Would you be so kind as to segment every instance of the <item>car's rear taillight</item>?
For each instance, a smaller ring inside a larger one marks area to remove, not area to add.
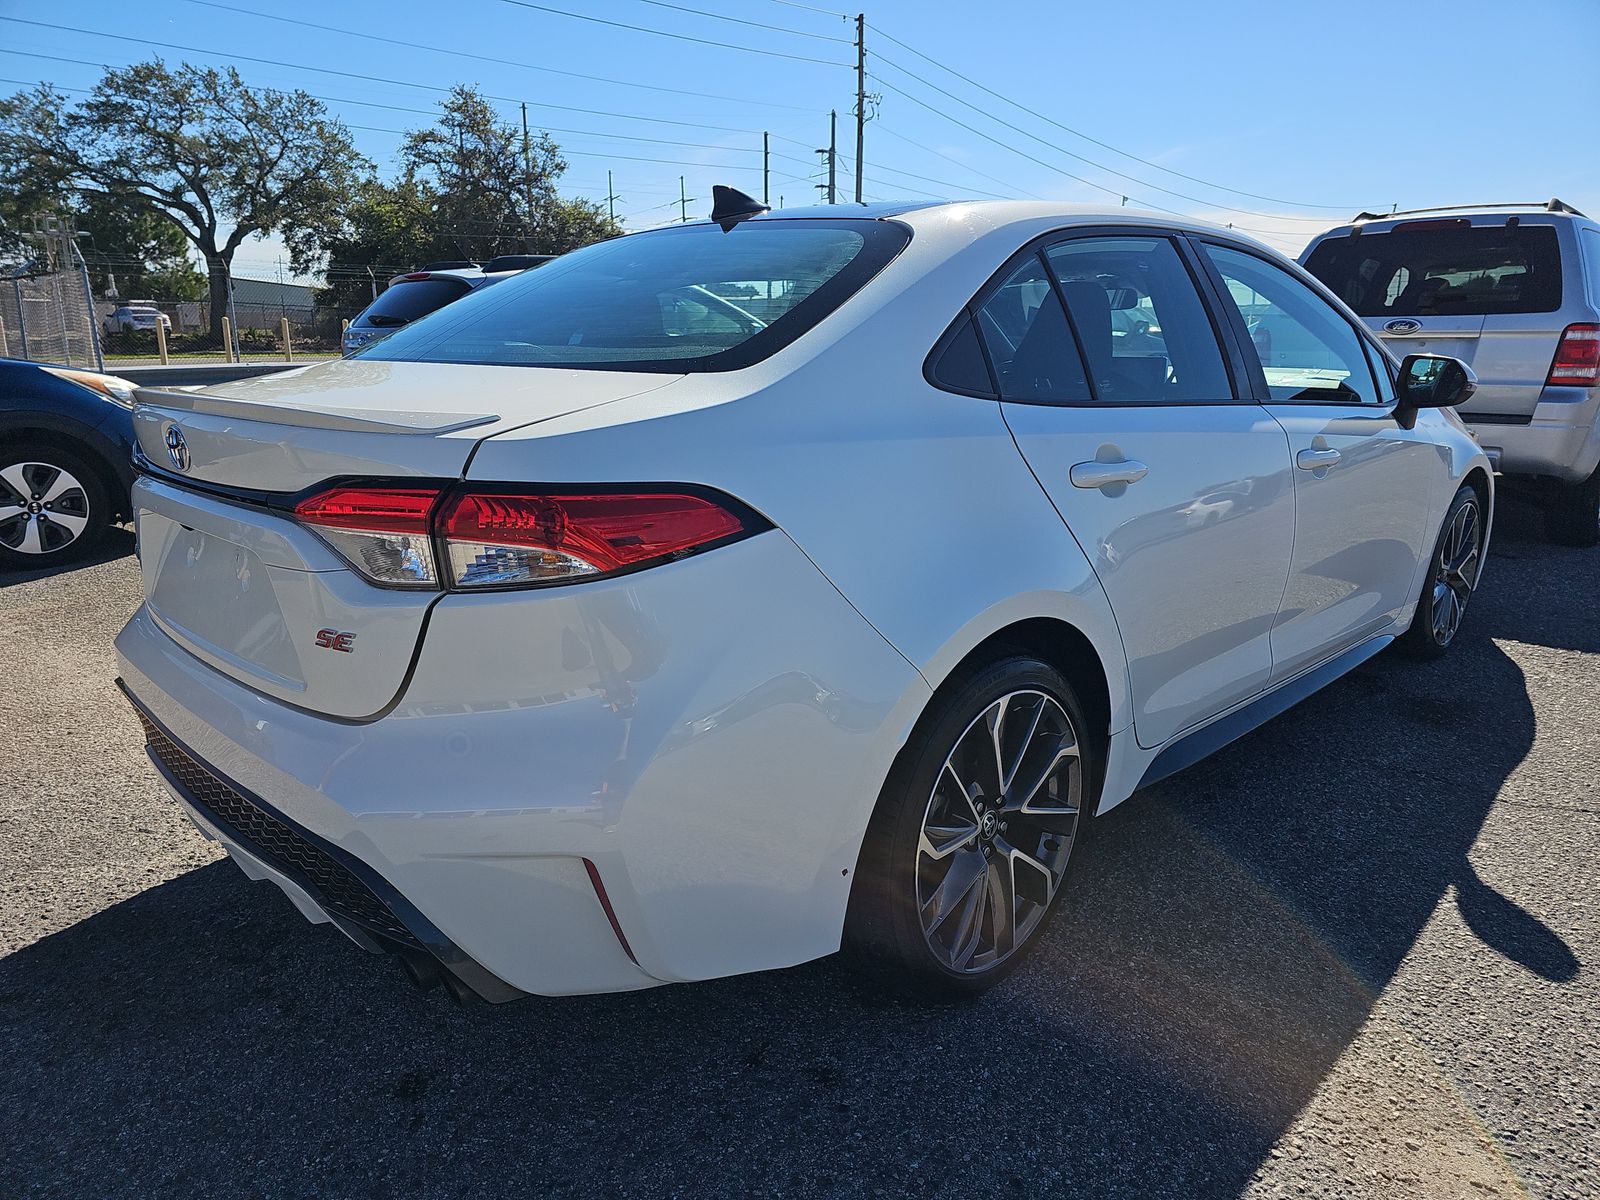
[[[1579,323],[1567,326],[1558,345],[1546,382],[1551,385],[1590,387],[1600,383],[1600,324]]]
[[[438,587],[439,577],[432,544],[430,516],[441,495],[437,489],[419,488],[373,487],[336,486],[301,501],[294,509],[295,517],[315,530],[330,546],[368,579],[387,586],[412,587]]]
[[[567,582],[639,569],[701,551],[766,527],[731,500],[693,490],[632,490],[601,493],[515,490],[464,490],[351,484],[335,486],[299,502],[293,512],[366,578],[383,586],[476,589]]]
[[[485,587],[550,582],[618,572],[682,556],[747,531],[745,521],[734,512],[702,496],[670,492],[597,494],[466,492],[447,501],[438,517],[438,530],[447,551],[451,581],[456,587]]]

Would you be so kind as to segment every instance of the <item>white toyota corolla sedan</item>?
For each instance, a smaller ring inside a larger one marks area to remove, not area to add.
[[[348,359],[201,390],[141,391],[135,417],[143,473],[134,491],[146,601],[116,640],[121,674],[161,776],[192,817],[251,877],[275,882],[312,921],[330,921],[364,947],[397,952],[414,981],[489,1000],[638,988],[787,966],[846,949],[885,977],[930,992],[974,992],[1001,979],[1045,927],[1082,821],[1206,755],[1396,642],[1427,658],[1454,640],[1488,547],[1493,490],[1489,462],[1448,408],[1471,391],[1470,373],[1454,360],[1415,355],[1400,365],[1326,289],[1281,255],[1213,226],[1044,203],[843,206],[772,213],[722,188],[715,219],[617,238],[463,299]]]

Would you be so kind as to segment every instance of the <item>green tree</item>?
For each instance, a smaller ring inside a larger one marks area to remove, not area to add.
[[[344,230],[327,244],[329,264],[321,302],[342,307],[360,306],[372,295],[368,267],[381,285],[385,276],[438,259],[484,260],[508,253],[562,253],[623,232],[599,206],[580,199],[560,196],[556,185],[567,164],[547,132],[524,137],[521,128],[503,120],[475,89],[457,86],[442,104],[437,125],[409,133],[401,151],[401,177],[394,181],[367,180],[347,212]]]
[[[107,72],[88,98],[74,108],[46,85],[0,102],[0,178],[14,178],[28,170],[32,187],[54,180],[56,188],[117,198],[169,221],[202,254],[209,278],[212,331],[218,335],[226,310],[228,277],[237,247],[255,234],[281,233],[296,271],[309,272],[319,263],[324,246],[341,229],[344,213],[370,164],[356,152],[347,129],[306,93],[248,89],[236,71],[183,65],[173,70],[157,60]]]
[[[75,215],[82,250],[95,292],[106,295],[114,285],[119,297],[198,301],[206,295],[207,277],[195,269],[188,255],[188,241],[177,227],[134,200],[95,192],[81,198]]]

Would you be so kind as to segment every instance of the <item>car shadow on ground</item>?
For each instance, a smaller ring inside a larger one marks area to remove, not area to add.
[[[12,585],[63,574],[108,562],[135,553],[135,535],[131,525],[113,525],[104,534],[92,551],[77,559],[40,568],[18,569],[0,568],[0,589]]]
[[[1521,671],[1483,631],[1543,620],[1518,587],[1485,585],[1454,655],[1425,666],[1384,655],[1248,738],[1092,823],[1059,913],[1026,969],[974,1004],[921,1007],[880,995],[832,960],[782,972],[641,993],[456,1010],[438,994],[415,994],[383,960],[362,955],[327,927],[308,929],[279,894],[220,862],[156,887],[0,961],[0,1019],[8,1068],[0,1085],[10,1188],[139,1194],[163,1190],[344,1195],[615,1194],[951,1194],[1236,1195],[1338,1063],[1441,900],[1452,900],[1488,949],[1551,981],[1571,980],[1580,965],[1560,938],[1477,877],[1466,857],[1500,788],[1534,742],[1534,717]]]

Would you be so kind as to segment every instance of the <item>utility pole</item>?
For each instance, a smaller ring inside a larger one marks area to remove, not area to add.
[[[685,187],[684,176],[680,176],[680,223],[687,223],[687,199],[685,191]]]
[[[534,253],[532,238],[535,208],[533,175],[531,167],[531,145],[526,102],[521,102],[521,110],[525,180],[528,210],[524,238],[524,253]]]
[[[763,131],[763,166],[762,170],[763,178],[763,194],[762,198],[763,204],[770,204],[769,190],[770,174],[770,132]]]
[[[608,213],[610,221],[614,225],[616,221],[615,214],[615,200],[618,198],[614,192],[614,186],[612,180],[613,172],[609,168],[607,172],[608,188],[606,199],[608,204]]]
[[[837,147],[836,138],[836,112],[830,112],[830,140],[829,145],[816,151],[826,164],[828,169],[827,182],[815,185],[817,189],[825,194],[826,202],[831,205],[837,203],[836,178]]]
[[[856,16],[857,82],[856,121],[856,142],[854,196],[856,203],[863,203],[864,153],[864,126],[866,118],[865,61],[865,13]]]

